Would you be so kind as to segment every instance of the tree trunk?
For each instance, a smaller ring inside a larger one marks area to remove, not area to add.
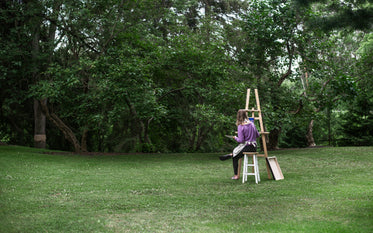
[[[39,101],[35,99],[33,109],[34,107],[34,147],[39,148],[46,148],[46,118],[41,108],[40,103]],[[40,33],[40,28],[39,24],[36,24],[33,32],[32,49],[31,54],[33,59],[34,65],[33,63],[32,77],[35,82],[38,78],[40,70],[39,69],[40,64],[38,64],[39,59],[40,45],[39,47]],[[43,100],[40,100],[46,103],[47,99]]]
[[[281,132],[281,128],[277,128],[279,129],[274,129],[270,131],[268,143],[267,141],[267,149],[270,150],[274,150],[278,149],[278,145],[279,137]]]
[[[144,121],[140,119],[137,112],[135,107],[132,103],[128,93],[125,94],[127,95],[124,95],[125,100],[132,116],[134,120],[135,130],[140,143],[151,143],[148,134],[148,130],[150,122],[150,118],[147,122],[144,123]]]
[[[189,140],[189,149],[190,151],[194,151],[194,147],[196,139],[197,133],[198,133],[197,130],[197,121],[195,124],[195,127],[191,127],[191,131],[190,129],[191,133],[190,134],[191,136]],[[187,135],[189,130],[188,128],[187,128],[186,127]]]
[[[47,37],[45,42],[47,48],[47,52],[49,52],[49,56],[47,62],[41,62],[40,55],[40,48],[41,50],[40,42],[43,38],[41,31],[42,20],[39,15],[40,14],[35,14],[36,21],[34,25],[32,39],[32,48],[31,52],[33,64],[32,77],[33,75],[33,82],[35,82],[39,79],[41,74],[46,68],[47,64],[51,63],[53,54],[54,46],[55,35],[57,26],[53,23],[50,24]],[[47,105],[47,99],[41,100],[40,101],[35,99],[34,102],[34,147],[39,148],[46,148],[46,116],[43,111],[41,104]],[[57,12],[62,3],[57,0],[53,8],[53,13]],[[36,4],[39,1],[35,1]]]
[[[87,146],[88,131],[87,127],[86,129],[84,129],[81,140],[81,150],[82,152],[86,152],[88,151]]]
[[[44,113],[43,112],[38,100],[35,99],[34,102],[34,147],[39,148],[46,148],[46,117]],[[45,98],[44,100],[40,100],[46,104],[47,100]]]
[[[313,135],[313,126],[314,120],[312,119],[309,124],[308,127],[307,133],[306,135],[307,143],[309,147],[312,147],[316,146]]]
[[[196,146],[196,151],[200,150],[202,146],[203,143],[205,142],[207,135],[210,131],[209,129],[212,129],[214,127],[215,123],[215,122],[210,125],[212,126],[205,127],[201,127],[198,135]]]
[[[207,130],[206,131],[205,127],[201,127],[199,130],[196,144],[195,151],[199,151],[201,148],[203,142],[204,142]]]
[[[48,119],[49,120],[58,128],[61,130],[67,140],[73,145],[74,149],[74,151],[78,153],[79,151],[80,153],[81,149],[79,142],[76,137],[72,130],[55,114],[54,113],[50,113],[47,105],[46,101],[39,101],[40,105],[41,106],[44,113]]]

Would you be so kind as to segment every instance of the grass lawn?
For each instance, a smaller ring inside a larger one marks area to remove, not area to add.
[[[0,232],[178,232],[308,232],[347,232],[352,233],[373,231],[373,147],[322,148],[270,151],[268,155],[277,157],[285,179],[278,181],[268,180],[264,158],[259,158],[261,180],[260,184],[255,184],[253,175],[248,178],[248,183],[230,180],[232,173],[231,161],[220,161],[217,154],[157,154],[100,156],[60,155],[43,154],[41,150],[31,148],[12,146],[0,146]]]

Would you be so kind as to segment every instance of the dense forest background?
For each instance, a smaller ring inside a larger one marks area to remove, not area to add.
[[[54,149],[78,151],[123,152],[210,152],[231,150],[235,143],[223,136],[236,132],[235,119],[237,110],[245,106],[247,88],[258,88],[265,127],[269,134],[269,149],[323,145],[341,146],[350,145],[358,146],[373,145],[373,32],[373,0],[320,1],[314,0],[157,0],[9,0],[1,1],[0,18],[1,27],[0,48],[0,141],[5,143]]]

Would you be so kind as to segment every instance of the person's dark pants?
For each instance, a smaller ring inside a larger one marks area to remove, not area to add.
[[[238,173],[238,163],[239,159],[243,157],[243,152],[256,152],[257,150],[256,151],[256,146],[252,145],[246,145],[239,154],[234,157],[233,158],[233,165],[234,175],[237,175]]]

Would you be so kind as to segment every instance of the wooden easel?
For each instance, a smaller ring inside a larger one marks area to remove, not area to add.
[[[255,93],[256,105],[257,109],[251,108],[253,109],[249,109],[250,93],[250,89],[247,89],[247,92],[245,109],[247,112],[251,112],[251,116],[254,120],[259,120],[259,132],[261,139],[264,154],[259,154],[256,156],[261,157],[265,157],[266,159],[266,164],[268,176],[268,179],[272,179],[271,172],[268,162],[268,153],[266,143],[266,135],[270,134],[268,133],[270,132],[265,132],[262,117],[260,105],[258,91],[257,89],[254,89]],[[239,162],[238,172],[238,176],[240,176],[241,170],[242,159],[240,159]],[[250,117],[249,113],[247,117]]]

